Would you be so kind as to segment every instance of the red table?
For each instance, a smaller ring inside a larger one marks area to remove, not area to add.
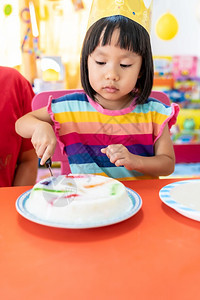
[[[176,300],[195,300],[200,299],[200,223],[185,217],[163,204],[159,197],[159,189],[177,179],[160,179],[129,182],[124,183],[129,187],[139,193],[143,201],[143,205],[140,211],[130,219],[114,225],[100,228],[78,230],[53,228],[37,224],[27,220],[18,214],[15,208],[15,202],[19,195],[31,187],[0,188],[0,300],[46,300],[61,300],[65,299],[74,300],[127,300],[131,299],[142,300]]]

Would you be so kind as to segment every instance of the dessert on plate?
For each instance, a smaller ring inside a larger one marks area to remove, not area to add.
[[[106,219],[115,219],[132,208],[132,202],[128,195],[126,188],[122,183],[115,179],[98,175],[78,174],[72,175],[61,175],[57,177],[50,177],[41,181],[34,185],[29,197],[26,202],[26,208],[30,214],[36,215],[39,218],[53,222],[65,222],[73,224],[78,224],[85,223],[90,224],[103,221]]]

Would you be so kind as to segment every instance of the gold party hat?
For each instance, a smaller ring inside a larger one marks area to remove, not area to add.
[[[143,26],[149,33],[150,31],[151,16],[152,6],[153,0],[93,0],[91,7],[90,13],[89,17],[88,28],[94,23],[101,18],[116,15],[122,15],[131,19]]]

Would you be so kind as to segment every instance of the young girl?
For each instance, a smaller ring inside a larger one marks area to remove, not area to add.
[[[175,123],[178,112],[178,106],[174,104],[167,106],[155,99],[149,98],[153,82],[153,63],[149,36],[146,30],[139,24],[125,17],[117,15],[100,19],[89,28],[83,44],[81,59],[81,81],[85,92],[66,95],[58,99],[50,99],[48,107],[30,113],[18,120],[16,124],[16,131],[24,137],[31,138],[37,154],[43,165],[47,159],[53,155],[57,140],[68,157],[72,173],[93,173],[112,177],[121,180],[128,180],[157,177],[161,175],[167,175],[173,172],[175,163],[174,153],[169,128]]]

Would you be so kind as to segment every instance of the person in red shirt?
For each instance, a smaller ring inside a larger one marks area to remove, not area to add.
[[[0,133],[0,187],[20,185],[33,185],[36,181],[38,165],[38,160],[30,139],[25,139],[18,135],[15,130],[15,123],[18,118],[31,111],[31,103],[34,93],[30,84],[26,78],[21,75],[18,71],[12,68],[0,66]]]

